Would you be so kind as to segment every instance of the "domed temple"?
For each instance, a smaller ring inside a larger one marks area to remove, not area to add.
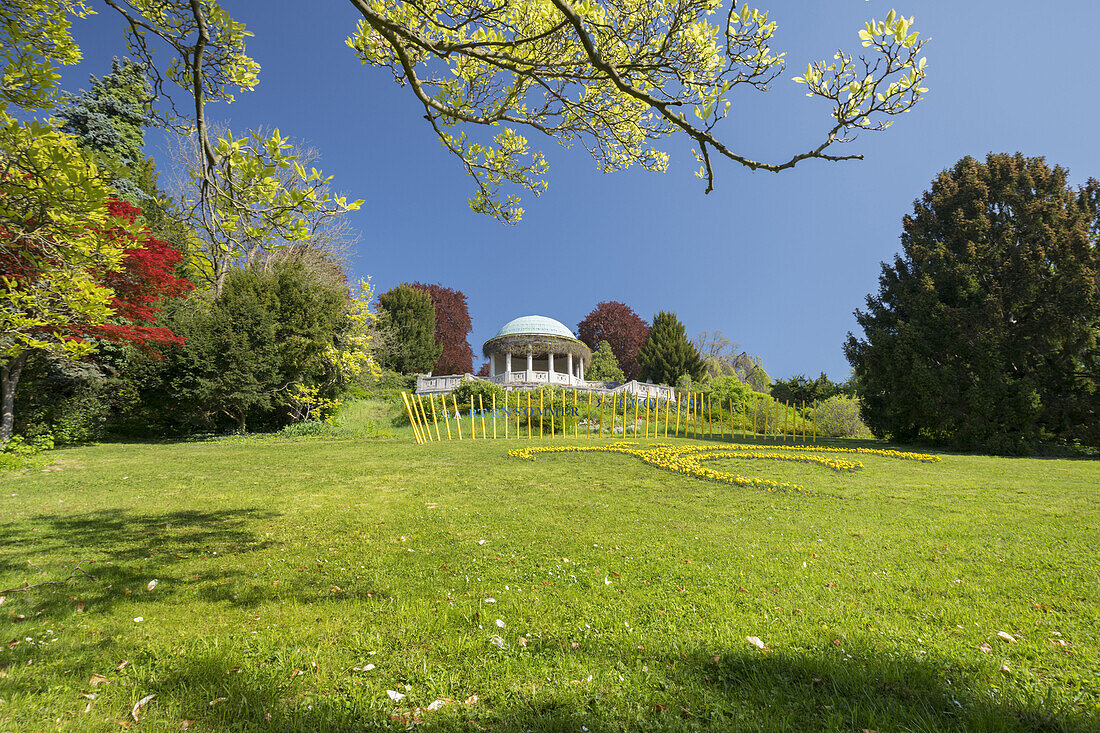
[[[588,346],[575,337],[571,330],[557,320],[543,316],[532,315],[517,318],[507,323],[483,345],[483,355],[490,359],[489,380],[500,383],[521,382],[557,384],[568,386],[584,386],[584,367],[590,363],[592,354]]]
[[[675,394],[671,387],[633,381],[624,384],[587,381],[584,375],[593,355],[588,346],[578,339],[569,328],[555,319],[539,315],[530,315],[514,319],[503,325],[494,336],[484,343],[482,351],[489,360],[489,377],[478,377],[471,375],[418,375],[416,393],[425,394],[452,391],[464,379],[482,379],[499,384],[507,389],[532,389],[549,385],[604,392],[626,392],[630,394],[666,398]]]

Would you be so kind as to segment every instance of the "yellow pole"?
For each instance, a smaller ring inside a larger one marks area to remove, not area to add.
[[[591,438],[591,434],[590,425],[592,413],[592,393],[591,389],[587,389],[587,402],[586,425],[586,438]]]
[[[434,404],[434,394],[429,395],[429,400],[433,419],[433,423],[435,427],[436,436],[437,440],[441,441],[440,431],[439,430],[436,410]]]
[[[540,412],[539,414],[540,420],[539,419],[540,425],[539,434],[540,440],[543,436],[543,427],[544,405],[544,393],[540,390],[540,398],[539,402]]]
[[[606,395],[602,395],[600,399],[600,409],[599,426],[599,437],[603,437],[602,429],[602,425],[604,417],[604,411],[607,399]]]
[[[555,415],[554,398],[555,396],[553,387],[551,387],[550,392],[549,398],[550,406],[551,428],[551,438],[555,437]]]
[[[817,401],[815,398],[813,406],[813,441],[816,445],[817,439]]]
[[[676,418],[675,433],[675,437],[679,437],[680,421],[680,415],[683,399],[682,393],[677,396],[677,405]]]
[[[482,395],[479,392],[478,399],[481,420],[482,432],[482,439],[487,439],[487,434],[485,422],[484,417],[484,408]]]
[[[417,402],[421,419],[421,423],[423,430],[427,436],[429,442],[433,441],[430,427],[427,423],[426,412],[422,402],[422,395],[417,395]]]
[[[575,386],[573,390],[574,432],[575,439],[578,435],[578,431],[577,408],[577,390]]]
[[[527,436],[529,440],[532,436],[531,421],[531,414],[532,400],[530,390],[527,393]]]
[[[754,395],[753,408],[754,408],[753,413],[752,425],[753,431],[753,437],[755,440],[757,428],[757,418],[758,406],[759,398]]]
[[[664,418],[663,437],[667,438],[668,422],[668,415],[670,398],[669,395],[666,395],[666,399],[665,408]]]
[[[495,400],[495,392],[494,392],[491,399],[492,412],[493,416],[492,419],[493,427],[494,439],[497,439],[497,420]]]
[[[459,412],[459,408],[457,402],[457,397],[452,393],[456,422],[456,426],[458,434],[458,439],[462,441],[461,421],[461,417]]]
[[[410,420],[410,424],[413,430],[415,439],[418,445],[423,443],[413,417],[411,407],[406,393],[402,390],[401,394]]]
[[[517,438],[521,438],[520,431],[520,404],[522,400],[522,394],[517,391],[516,412],[516,434]]]
[[[634,397],[634,414],[633,427],[635,427],[634,433],[636,438],[637,425],[639,414],[639,401],[636,394]],[[625,436],[625,430],[624,433]]]
[[[805,401],[803,400],[801,404],[801,413],[802,417],[801,421],[802,429],[802,442],[805,443],[806,442],[807,428],[807,422],[805,416]]]
[[[763,432],[764,440],[767,441],[768,435],[768,428],[770,412],[770,407],[765,400],[764,406],[765,408],[763,417],[764,419]]]
[[[452,435],[449,421],[444,415],[444,424],[447,431],[449,441],[452,440]],[[441,412],[445,414],[447,410],[445,399],[445,394],[441,396]]]
[[[626,393],[624,390],[623,397],[623,434],[624,440],[626,437],[626,430],[625,430],[628,417],[629,403],[627,399]]]
[[[509,421],[508,418],[508,396],[509,392],[505,389],[504,396],[504,409],[503,407],[504,414],[504,427],[505,437],[507,440],[508,436]]]

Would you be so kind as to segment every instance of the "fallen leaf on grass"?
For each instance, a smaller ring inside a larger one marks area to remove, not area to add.
[[[977,648],[984,653],[988,654],[992,652],[992,646],[987,643],[983,643]]]
[[[389,697],[393,701],[397,702],[404,698],[406,695],[402,693],[392,690],[386,690],[386,693]]]
[[[85,602],[81,601],[77,603],[77,607],[76,608],[77,612],[83,612],[85,608]]]
[[[93,674],[89,681],[89,685],[92,687],[95,687],[103,683],[107,682],[107,678],[105,676],[98,674]]]
[[[1049,639],[1048,642],[1052,645],[1061,647],[1065,647],[1069,645],[1069,643],[1062,639]]]
[[[92,703],[88,702],[83,712],[86,714],[87,713],[91,711],[92,707]]]
[[[147,585],[147,591],[153,591],[158,584],[158,580],[156,579],[152,579]]]
[[[1045,612],[1050,612],[1050,607],[1044,604],[1032,603],[1033,607],[1038,610]]]
[[[1007,665],[1008,664],[1002,664],[1000,668],[1000,671],[1005,674],[1009,674],[1012,672],[1011,671]]]
[[[89,700],[95,700],[96,698],[96,694],[94,693],[81,693],[81,695],[85,698]]]
[[[302,670],[298,669],[294,669],[291,675],[291,680],[295,679],[299,675],[303,674]]]
[[[527,642],[526,638],[522,637],[518,637],[518,642],[521,647],[525,647],[527,646]]]
[[[721,655],[720,654],[716,654],[711,657],[710,662],[711,665],[717,665],[721,659]]]
[[[140,699],[134,706],[131,712],[132,718],[136,723],[138,720],[138,714],[142,708],[157,696],[154,694],[150,694]]]
[[[437,699],[428,705],[425,709],[429,711],[433,711],[441,709],[444,705],[456,702],[453,699],[445,698],[443,699]]]
[[[129,661],[128,660],[124,660],[116,667],[116,671],[120,671],[126,667],[129,663]]]
[[[1007,642],[1012,643],[1016,643],[1017,640],[1010,634],[1006,632],[1002,631],[998,631],[996,636]]]
[[[506,642],[499,636],[494,634],[490,638],[490,643],[502,649],[506,648]]]
[[[180,725],[181,730],[185,730],[191,727],[194,723],[194,720],[186,719],[181,722],[181,727]]]
[[[227,701],[228,698],[224,697],[219,697],[213,700],[208,703],[210,707],[212,707],[219,703]]]
[[[746,639],[749,643],[761,649],[767,649],[763,641],[757,637],[753,636],[747,636]]]
[[[13,640],[9,642],[6,646],[7,649],[12,649],[14,648],[20,643],[18,639],[13,639]]]
[[[366,672],[375,669],[375,665],[370,663],[369,663],[363,667],[353,667],[351,671],[360,672]]]

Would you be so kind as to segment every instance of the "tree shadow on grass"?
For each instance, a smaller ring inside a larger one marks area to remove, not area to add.
[[[12,595],[35,602],[35,612],[45,612],[56,618],[77,610],[71,598],[77,596],[89,611],[106,612],[121,601],[139,598],[147,601],[170,597],[176,588],[185,587],[202,578],[186,572],[186,563],[195,558],[217,559],[233,573],[244,572],[232,563],[271,545],[254,532],[251,527],[279,516],[273,512],[256,509],[186,510],[146,515],[123,510],[102,510],[70,516],[42,515],[0,526],[0,577],[16,578],[30,585],[47,581],[63,581],[72,572],[69,582],[45,585],[26,592],[18,591]],[[51,558],[48,567],[36,565],[45,557]],[[157,578],[157,589],[150,591],[147,584]]]
[[[778,653],[750,648],[716,652],[702,648],[668,657],[644,652],[627,664],[648,667],[641,683],[624,691],[617,679],[620,670],[638,680],[636,671],[622,670],[622,655],[574,651],[565,646],[555,653],[561,662],[569,655],[583,660],[593,673],[592,680],[542,684],[529,692],[512,683],[478,691],[481,699],[470,705],[460,702],[476,682],[459,680],[451,695],[457,699],[436,710],[424,710],[432,700],[418,697],[415,688],[405,700],[390,701],[375,675],[393,676],[393,671],[362,674],[349,670],[292,670],[286,660],[254,660],[242,670],[237,659],[210,648],[179,654],[141,690],[174,707],[181,719],[195,720],[203,730],[368,731],[412,729],[423,731],[570,731],[596,733],[631,731],[932,731],[1062,731],[1073,733],[1097,730],[1095,717],[1085,710],[1053,709],[1052,702],[1013,695],[1005,684],[995,697],[978,669],[954,664],[937,664],[905,655],[834,649]],[[511,648],[502,664],[513,672],[525,652]]]

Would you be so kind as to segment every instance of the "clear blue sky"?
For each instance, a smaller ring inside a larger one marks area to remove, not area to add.
[[[857,30],[871,17],[883,18],[891,7],[916,18],[916,29],[928,38],[928,98],[885,133],[865,134],[845,151],[865,153],[866,160],[846,163],[805,162],[793,171],[770,175],[719,162],[715,192],[705,196],[689,146],[676,140],[664,147],[673,157],[668,173],[600,174],[582,149],[566,150],[550,139],[530,137],[550,158],[549,190],[540,198],[526,197],[524,221],[509,227],[468,211],[471,182],[437,142],[409,90],[396,87],[388,71],[361,66],[343,42],[355,27],[356,13],[344,0],[223,0],[223,5],[255,34],[247,50],[262,65],[259,87],[233,104],[211,107],[210,116],[238,131],[271,126],[318,149],[337,189],[366,203],[352,218],[361,238],[352,258],[352,276],[370,276],[381,291],[403,281],[440,282],[469,296],[474,354],[508,319],[538,312],[574,327],[600,300],[623,300],[648,321],[659,310],[675,311],[690,334],[718,329],[750,353],[759,354],[773,378],[824,371],[837,380],[849,374],[841,346],[867,293],[876,291],[880,264],[899,251],[900,220],[936,174],[965,155],[1018,151],[1069,167],[1075,185],[1100,175],[1096,55],[1100,2],[1069,0],[1046,5],[1018,0],[898,0],[897,6],[877,0],[761,1],[779,24],[774,47],[787,51],[790,64],[769,94],[738,97],[721,133],[740,153],[782,160],[815,144],[830,119],[826,105],[803,96],[802,87],[790,81],[810,60],[829,57],[839,47],[858,52]],[[102,15],[76,25],[86,62],[65,72],[62,86],[71,91],[87,86],[87,74],[105,75],[112,55],[123,55],[121,28],[112,10],[98,6]],[[147,153],[164,162],[163,142],[150,134]]]

